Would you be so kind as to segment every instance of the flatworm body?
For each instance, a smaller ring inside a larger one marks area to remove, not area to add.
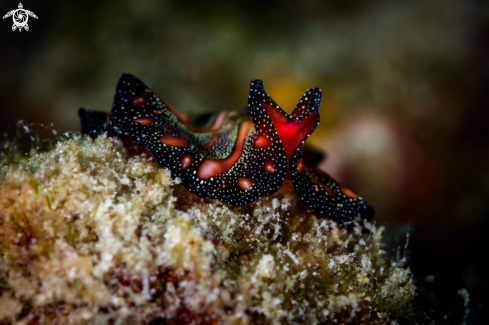
[[[291,180],[300,200],[320,215],[342,222],[350,221],[359,217],[370,221],[375,212],[370,205],[351,191],[341,186],[326,173],[303,163],[303,147],[306,140],[316,128],[320,120],[318,111],[321,100],[321,89],[313,88],[306,91],[291,114],[286,114],[266,93],[261,80],[251,80],[248,102],[248,114],[237,112],[220,112],[201,127],[196,126],[162,100],[143,83],[132,75],[124,74],[119,80],[111,113],[94,112],[83,108],[79,111],[83,133],[92,136],[97,136],[105,132],[110,136],[129,138],[137,145],[150,150],[161,167],[170,169],[173,179],[179,177],[187,190],[204,198],[213,198],[232,205],[243,205],[262,197],[274,194],[281,186],[286,178]]]

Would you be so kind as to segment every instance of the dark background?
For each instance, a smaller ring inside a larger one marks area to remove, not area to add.
[[[122,72],[129,72],[139,77],[178,110],[199,112],[240,109],[246,106],[249,80],[263,79],[268,93],[289,113],[307,87],[322,87],[324,97],[321,111],[322,123],[308,142],[327,153],[328,159],[320,166],[366,198],[376,209],[376,223],[387,226],[386,234],[399,246],[404,246],[406,229],[410,228],[409,264],[420,289],[417,303],[438,320],[447,314],[449,323],[461,323],[464,311],[463,300],[456,292],[465,287],[471,296],[471,320],[475,323],[487,304],[488,272],[486,266],[489,211],[489,140],[487,126],[489,118],[489,5],[487,1],[434,0],[254,1],[23,1],[24,8],[33,11],[39,18],[29,18],[30,31],[12,32],[12,18],[0,20],[0,130],[4,139],[13,138],[12,128],[19,119],[33,126],[52,124],[57,131],[79,130],[77,110],[80,106],[109,111],[116,83]],[[18,7],[18,1],[5,0],[0,3],[0,15]],[[435,282],[424,281],[427,275],[435,275]]]

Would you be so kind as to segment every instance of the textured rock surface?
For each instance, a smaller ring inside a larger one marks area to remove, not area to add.
[[[391,324],[409,322],[412,312],[410,302],[416,293],[409,270],[399,267],[399,261],[389,261],[383,253],[382,228],[367,224],[363,232],[359,226],[349,230],[327,220],[318,219],[297,202],[292,190],[286,186],[275,195],[241,207],[231,207],[215,201],[198,198],[173,182],[169,175],[148,159],[128,156],[119,141],[102,137],[95,140],[74,135],[57,143],[51,151],[40,154],[32,152],[30,157],[11,166],[2,167],[0,182],[0,323],[72,324],[139,323],[249,324],[266,323],[360,323]]]

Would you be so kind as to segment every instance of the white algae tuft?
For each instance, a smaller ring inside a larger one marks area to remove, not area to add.
[[[331,323],[392,324],[408,322],[413,312],[410,303],[415,294],[410,272],[384,256],[381,229],[369,224],[348,230],[328,220],[317,218],[298,203],[293,190],[286,187],[274,195],[241,207],[231,207],[216,201],[202,199],[189,193],[151,160],[127,154],[120,141],[103,136],[95,140],[75,135],[57,143],[51,151],[36,154],[13,165],[1,167],[0,177],[0,324],[308,324]]]

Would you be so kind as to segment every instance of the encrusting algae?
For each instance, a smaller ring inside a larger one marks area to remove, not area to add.
[[[2,167],[0,179],[0,324],[304,324],[337,323],[386,324],[408,323],[413,312],[410,304],[416,290],[409,270],[400,267],[398,261],[389,261],[383,252],[382,229],[370,224],[348,228],[325,219],[317,218],[298,203],[293,190],[286,187],[274,195],[240,207],[232,207],[214,200],[206,200],[189,193],[153,161],[141,156],[129,156],[119,140],[102,136],[95,140],[75,134],[59,142],[47,153],[35,153],[14,165]]]

